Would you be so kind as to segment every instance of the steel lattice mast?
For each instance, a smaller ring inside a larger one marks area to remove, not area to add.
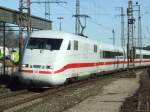
[[[135,45],[134,40],[134,26],[135,20],[133,16],[133,5],[132,0],[129,0],[128,3],[127,15],[128,17],[128,36],[127,41],[128,39],[127,44],[127,55],[128,63],[128,67],[134,67],[134,62],[135,54],[135,50],[134,43]]]
[[[50,20],[50,11],[51,13],[50,8],[50,2],[49,4],[50,1],[49,0],[45,0],[45,19]]]
[[[30,0],[20,0],[19,4],[19,8],[20,16],[19,14],[20,26],[23,28],[27,28],[28,31],[30,31],[31,27],[30,14],[31,14],[30,9]]]
[[[31,30],[31,26],[30,13],[31,15],[30,8],[30,0],[20,0],[19,3],[19,55],[20,57],[19,62],[22,56],[23,46],[24,45],[23,38],[23,30],[26,29],[27,29],[27,37],[29,38]]]

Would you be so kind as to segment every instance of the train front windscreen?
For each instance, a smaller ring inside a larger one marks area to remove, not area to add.
[[[29,42],[27,46],[27,49],[39,49],[54,50],[59,50],[63,40],[61,39],[46,38],[30,38]]]

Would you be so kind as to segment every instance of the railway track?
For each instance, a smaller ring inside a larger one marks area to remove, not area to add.
[[[122,71],[121,73],[111,74],[107,76],[104,76],[93,78],[89,80],[83,80],[79,82],[70,84],[70,85],[61,86],[53,88],[49,88],[49,89],[43,92],[26,91],[25,89],[25,91],[17,92],[13,94],[2,96],[0,96],[0,112],[7,111],[16,111],[23,108],[30,106],[34,104],[39,103],[45,100],[44,99],[44,98],[49,97],[50,97],[57,94],[57,93],[62,92],[66,90],[68,91],[69,89],[73,90],[71,89],[76,89],[81,86],[88,83],[94,82],[108,78],[114,76],[112,77],[117,77],[120,76],[118,75],[123,73]]]
[[[28,90],[20,90],[15,92],[9,93],[4,93],[1,95],[0,96],[0,100],[5,98],[10,97],[16,96],[20,94],[24,94],[28,92]]]
[[[37,103],[38,103],[44,100],[45,97],[54,95],[55,94],[59,92],[61,92],[67,89],[67,90],[69,89],[73,89],[73,88],[81,86],[82,84],[86,84],[88,82],[86,81],[81,81],[83,82],[74,83],[70,85],[57,87],[49,89],[46,91],[41,93],[25,91],[20,93],[15,94],[18,95],[16,97],[14,93],[14,95],[12,96],[9,95],[9,97],[6,96],[0,97],[0,112],[12,110],[15,111],[19,109],[21,108],[18,106],[24,105],[22,104],[29,105],[27,104],[28,102],[30,106],[31,105]],[[92,81],[94,81],[93,79]]]

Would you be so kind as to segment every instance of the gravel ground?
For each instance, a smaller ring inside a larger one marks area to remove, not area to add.
[[[90,102],[86,102],[86,106],[89,107],[91,107],[91,105],[96,105],[96,107],[98,108],[92,107],[95,108],[95,112],[100,112],[99,109],[100,105],[96,102],[92,102],[96,100],[95,99],[99,98],[99,99],[103,98],[104,101],[104,102],[101,101],[98,101],[104,104],[104,108],[108,108],[109,103],[108,102],[112,102],[107,99],[107,98],[111,97],[113,99],[114,96],[117,97],[118,97],[117,91],[122,88],[124,91],[120,91],[123,93],[128,89],[124,89],[124,86],[127,87],[129,83],[131,86],[130,90],[130,94],[127,94],[127,96],[133,94],[133,93],[138,87],[138,83],[131,83],[135,81],[132,80],[136,80],[135,82],[138,82],[133,74],[133,78],[132,75],[129,79],[126,77],[122,76],[122,78],[116,76],[114,77],[105,78],[105,79],[93,82],[83,85],[79,88],[73,89],[68,91],[67,89],[64,93],[60,92],[56,94],[55,94],[51,97],[44,98],[45,100],[41,103],[40,104],[38,103],[26,108],[17,111],[20,112],[64,112],[86,112],[84,111],[90,112],[94,112],[94,111],[81,110],[77,111],[77,110],[70,111],[70,109],[81,104],[86,100],[89,99]],[[119,102],[119,107],[120,107],[123,102],[122,97],[124,98],[124,96],[120,95],[119,99],[114,99],[114,100],[116,100],[115,104],[114,101],[112,107],[116,107],[117,104],[117,107]],[[121,85],[122,86],[117,86],[118,84],[118,79],[120,79],[119,82]],[[100,95],[98,94],[103,94],[101,97],[96,95]],[[85,105],[81,105],[82,108]],[[115,87],[117,89],[112,89]],[[111,112],[110,110],[106,112]],[[105,102],[106,100],[107,104]],[[98,105],[95,104],[97,103]],[[133,84],[133,88],[132,87]],[[134,90],[132,89],[134,88]],[[105,99],[104,97],[105,95]],[[78,106],[77,108],[79,108]],[[116,112],[115,110],[114,112]],[[115,91],[112,91],[113,90]],[[93,99],[90,99],[91,98]],[[121,104],[120,103],[121,101]],[[118,110],[118,107],[117,108]]]
[[[7,93],[11,93],[10,89],[6,88],[5,85],[1,85],[0,88],[0,95],[6,94]]]
[[[135,78],[125,78],[119,79],[115,81],[114,81],[108,85],[104,86],[104,88],[103,92],[98,94],[98,95],[90,97],[85,100],[74,107],[63,112],[119,112],[121,106],[127,97],[128,97],[134,94],[134,93],[139,87],[139,77]]]
[[[146,102],[150,103],[150,79],[148,75],[147,71],[146,69],[142,75],[140,75],[140,87],[134,95],[126,99],[126,100],[122,106],[120,112],[137,112],[138,109],[138,111],[142,110],[144,110],[140,112],[150,112],[150,110],[147,109],[150,108]],[[141,103],[141,106],[138,104]]]
[[[29,106],[23,109],[18,110],[17,112],[67,112],[119,112],[134,112],[134,109],[135,111],[137,107],[138,97],[139,93],[144,96],[150,93],[150,87],[146,84],[150,85],[150,81],[147,75],[147,72],[145,72],[141,75],[141,79],[140,82],[141,86],[139,90],[138,90],[136,94],[134,94],[137,89],[138,89],[139,85],[138,78],[140,77],[135,78],[135,75],[133,74],[126,75],[127,72],[124,72],[125,75],[121,75],[121,78],[116,76],[114,77],[110,77],[97,81],[88,83],[88,84],[83,85],[79,88],[68,90],[62,93],[62,92],[55,94],[50,97],[42,98],[45,100],[41,103],[38,103],[31,106]],[[145,86],[149,87],[149,91],[148,92]],[[143,84],[145,88],[144,90],[143,88]],[[130,97],[125,100],[126,97]],[[0,93],[1,91],[2,87],[1,89],[0,87]],[[131,97],[130,96],[134,95],[135,96]],[[122,110],[120,111],[120,106],[121,108]],[[147,91],[143,93],[143,91]],[[123,105],[122,107],[121,107],[122,103]],[[124,105],[123,103],[125,101]]]
[[[0,75],[0,95],[8,93],[12,92],[11,91],[9,87],[8,89],[6,85],[8,81],[7,78],[8,80],[8,77],[5,77]],[[6,80],[7,80],[7,81],[6,81]]]
[[[110,84],[113,81],[117,79],[113,78],[109,78],[107,79],[108,78],[101,80],[91,83],[85,84],[87,85],[82,85],[80,88],[74,89],[67,91],[67,90],[63,93],[60,92],[60,93],[53,95],[53,97],[49,97],[43,102],[39,104],[34,105],[26,108],[22,110],[17,111],[20,112],[61,112],[76,105],[81,102],[87,98],[91,96],[94,96],[103,91],[103,86]]]
[[[20,90],[25,89],[25,87],[23,87],[23,85],[19,83],[19,81],[14,78],[13,78],[8,75],[0,75],[0,95],[12,93],[12,92]]]

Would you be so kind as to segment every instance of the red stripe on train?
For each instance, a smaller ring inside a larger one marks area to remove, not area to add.
[[[19,72],[31,73],[33,73],[33,70],[19,70]]]
[[[53,72],[47,71],[39,71],[40,74],[51,74],[54,73],[52,74],[60,73],[68,69],[77,68],[89,67],[100,66],[106,65],[119,64],[124,64],[122,63],[126,64],[129,62],[125,61],[113,61],[111,62],[104,62],[90,63],[80,63],[68,64],[66,65],[62,68],[58,70]],[[29,73],[33,73],[33,70],[20,70],[19,72]],[[150,62],[150,60],[147,60],[143,61],[135,61],[134,63],[149,62]]]

